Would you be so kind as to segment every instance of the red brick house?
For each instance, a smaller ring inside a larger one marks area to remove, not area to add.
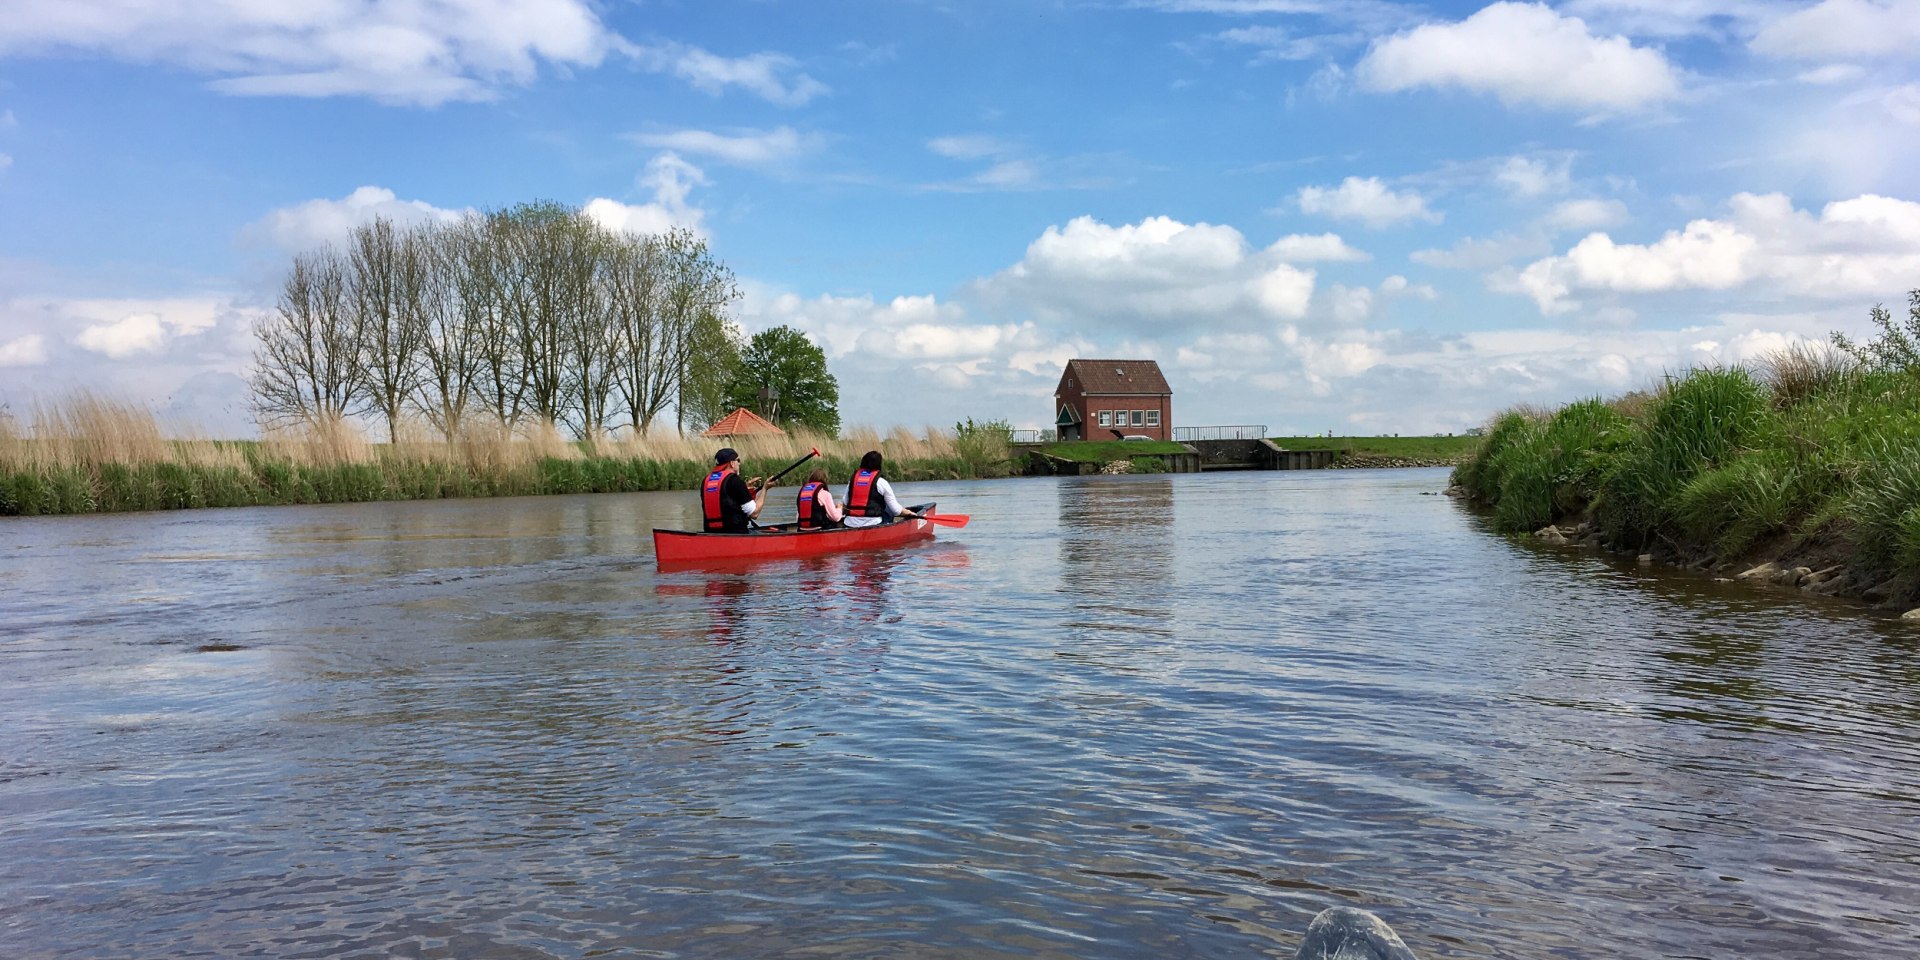
[[[1067,364],[1055,393],[1057,435],[1062,440],[1109,440],[1129,436],[1144,436],[1160,440],[1172,438],[1171,389],[1155,360],[1071,359]]]

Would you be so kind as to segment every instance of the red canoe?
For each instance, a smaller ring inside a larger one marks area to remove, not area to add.
[[[797,531],[789,524],[763,526],[751,533],[708,533],[654,528],[653,533],[657,564],[664,566],[798,558],[844,551],[887,548],[933,538],[935,524],[922,519],[904,519],[871,527]],[[911,507],[916,513],[935,514],[934,503]]]

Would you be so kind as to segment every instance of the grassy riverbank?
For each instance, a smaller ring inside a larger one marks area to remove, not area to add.
[[[1282,437],[1270,438],[1274,444],[1288,450],[1334,450],[1340,452],[1340,459],[1370,462],[1385,461],[1414,461],[1436,465],[1450,465],[1464,462],[1478,446],[1480,438],[1466,436],[1355,437]]]
[[[1171,441],[1117,441],[1080,441],[1060,442],[1040,445],[1036,449],[1046,455],[1079,463],[1106,463],[1138,457],[1158,457],[1189,452],[1181,445]]]
[[[854,430],[842,439],[800,435],[719,442],[697,438],[571,442],[550,428],[516,432],[496,428],[469,430],[453,441],[421,435],[386,444],[368,444],[350,424],[336,424],[255,442],[167,438],[150,411],[88,396],[34,412],[30,431],[0,416],[0,516],[61,514],[214,507],[691,489],[708,470],[714,448],[729,444],[741,450],[748,474],[773,473],[817,446],[833,480],[844,482],[865,450],[880,449],[888,456],[888,475],[900,481],[1004,476],[1007,468],[1006,448],[932,429],[919,436],[897,428],[884,437],[870,430]],[[782,481],[790,487],[805,473],[803,468]]]
[[[1825,569],[1822,592],[1864,594],[1870,599],[1910,598],[1920,577],[1920,377],[1907,370],[1865,368],[1845,355],[1818,349],[1779,354],[1754,368],[1701,369],[1670,379],[1653,393],[1582,401],[1553,412],[1512,409],[1496,418],[1481,449],[1455,472],[1455,479],[1475,500],[1492,507],[1496,524],[1508,531],[1531,531],[1559,522],[1586,522],[1595,539],[1614,548],[1648,552],[1681,562],[1745,563],[1764,559]]]

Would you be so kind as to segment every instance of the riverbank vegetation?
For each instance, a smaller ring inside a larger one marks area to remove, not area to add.
[[[573,493],[690,490],[709,469],[717,441],[678,437],[572,440],[551,423],[510,428],[477,418],[466,421],[451,439],[429,424],[401,420],[392,443],[371,443],[350,420],[336,419],[275,429],[258,442],[169,438],[146,408],[86,394],[58,404],[34,406],[21,421],[0,412],[0,515],[36,515],[188,508]],[[978,437],[966,441],[949,431],[856,428],[836,437],[799,429],[785,436],[742,437],[723,442],[740,449],[748,474],[771,474],[817,446],[835,482],[850,476],[862,453],[875,448],[887,453],[887,474],[900,481],[1005,476],[1006,450]]]
[[[1564,521],[1584,521],[1598,540],[1614,548],[1654,553],[1685,562],[1729,562],[1762,559],[1844,567],[1854,586],[1891,597],[1911,595],[1920,578],[1920,291],[1913,292],[1909,319],[1898,324],[1876,307],[1877,337],[1860,345],[1836,335],[1833,346],[1811,345],[1780,352],[1751,367],[1707,368],[1668,378],[1656,389],[1607,401],[1589,398],[1554,411],[1515,409],[1495,418],[1479,451],[1455,471],[1455,481],[1473,498],[1491,507],[1499,528],[1526,532]]]
[[[1106,463],[1143,457],[1159,457],[1189,452],[1180,444],[1170,441],[1072,441],[1043,444],[1034,449],[1050,457],[1081,463]]]
[[[1477,436],[1460,436],[1352,437],[1282,437],[1270,438],[1274,444],[1288,450],[1334,450],[1340,454],[1340,459],[1360,462],[1407,461],[1436,465],[1451,465],[1464,462],[1480,444]]]

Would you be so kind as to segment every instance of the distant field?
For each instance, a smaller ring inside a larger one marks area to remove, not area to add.
[[[1330,449],[1357,456],[1386,457],[1445,460],[1463,460],[1475,449],[1481,438],[1464,436],[1409,436],[1403,437],[1272,437],[1272,442],[1286,449],[1299,450]]]
[[[1056,457],[1077,462],[1103,463],[1140,456],[1159,456],[1187,452],[1182,445],[1169,441],[1079,441],[1045,444],[1038,447],[1041,452]]]

